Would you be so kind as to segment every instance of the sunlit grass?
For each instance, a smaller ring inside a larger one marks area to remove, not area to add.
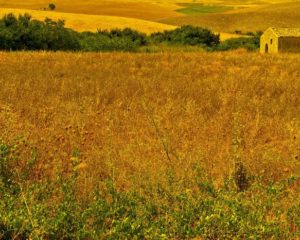
[[[177,25],[182,25],[191,24],[209,28],[215,31],[229,32],[240,31],[245,33],[251,31],[253,32],[258,31],[263,31],[270,27],[294,27],[298,26],[300,3],[296,1],[287,3],[280,2],[276,4],[266,4],[238,9],[238,6],[231,5],[236,9],[230,11],[201,14],[196,16],[194,15],[181,16],[164,20],[161,22]]]
[[[296,176],[300,174],[299,155],[300,124],[299,115],[299,55],[264,55],[237,51],[225,53],[207,53],[203,52],[142,54],[116,53],[0,53],[0,151],[0,231],[13,237],[66,238],[111,239],[140,237],[152,239],[183,238],[201,237],[210,239],[255,238],[291,239],[299,235],[299,180]]]
[[[149,21],[138,19],[122,17],[114,16],[107,16],[83,14],[67,13],[48,11],[29,10],[23,9],[16,9],[4,8],[0,10],[0,16],[4,16],[5,14],[12,13],[16,15],[28,13],[35,19],[42,20],[42,21],[46,18],[50,18],[54,20],[64,20],[67,28],[71,28],[77,31],[97,31],[98,29],[107,30],[118,28],[122,29],[127,27],[132,28],[141,32],[148,33],[158,32],[159,31],[175,29],[175,26]]]
[[[222,12],[227,11],[233,9],[233,8],[229,6],[217,5],[212,5],[194,4],[185,4],[182,6],[184,7],[179,9],[176,11],[187,15],[191,15],[195,16],[204,14]]]
[[[189,168],[196,162],[201,163],[207,172],[220,181],[233,171],[232,150],[233,130],[238,128],[240,141],[240,156],[254,175],[263,175],[266,179],[275,180],[293,173],[298,173],[299,167],[297,163],[299,139],[299,100],[298,55],[290,55],[267,56],[242,52],[224,53],[196,53],[129,54],[123,53],[113,54],[21,53],[1,53],[0,100],[1,104],[0,127],[3,138],[11,141],[18,136],[38,150],[40,166],[44,175],[54,174],[58,162],[62,164],[63,171],[67,173],[71,164],[69,160],[74,149],[79,149],[82,154],[82,160],[86,163],[91,182],[111,174],[113,170],[119,186],[127,187],[140,182],[139,177],[147,178],[157,182],[171,166],[179,176],[190,177]],[[166,150],[170,158],[166,158]]]

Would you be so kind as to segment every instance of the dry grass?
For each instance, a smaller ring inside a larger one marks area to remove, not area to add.
[[[228,12],[211,14],[204,14],[200,16],[185,16],[169,19],[162,21],[165,23],[177,25],[192,24],[207,27],[216,31],[232,32],[236,30],[240,30],[245,32],[252,31],[264,30],[271,26],[276,27],[300,27],[299,18],[300,20],[300,1],[295,2],[274,4],[268,5],[264,5],[257,7],[252,7],[245,9],[236,10]]]
[[[158,1],[148,0],[139,1],[127,0],[118,0],[96,1],[94,0],[82,1],[58,0],[53,2],[57,5],[55,12],[45,11],[39,11],[47,6],[49,2],[45,0],[34,0],[24,1],[16,0],[8,1],[0,0],[1,12],[2,14],[10,12],[19,13],[30,12],[35,18],[42,19],[48,17],[55,19],[63,18],[67,21],[67,26],[79,31],[96,31],[98,28],[105,29],[130,27],[148,33],[172,29],[176,26],[188,24],[197,25],[211,29],[217,32],[221,32],[221,39],[225,40],[232,37],[240,37],[237,35],[228,35],[228,33],[232,33],[237,30],[246,32],[251,31],[264,30],[270,26],[279,27],[298,27],[299,23],[300,1],[293,2],[273,0],[261,1],[255,1],[251,0],[242,2],[233,0],[213,1],[204,0],[200,3],[211,5],[219,6],[227,6],[235,10],[222,13],[214,13],[204,14],[197,16],[189,16],[176,12],[183,4],[200,2],[196,1],[184,0],[179,3],[173,0]],[[155,22],[160,22],[165,24],[158,24]]]
[[[4,9],[0,9],[0,16],[4,16],[4,15],[9,13],[13,13],[17,15],[27,13],[29,13],[34,19],[43,20],[48,17],[54,20],[63,19],[66,23],[66,27],[71,28],[77,31],[97,31],[98,29],[107,30],[118,28],[124,28],[128,27],[148,34],[161,31],[167,30],[171,30],[176,28],[176,26],[138,19],[121,17],[111,16],[105,16],[85,14],[68,13],[45,11],[40,11],[24,9],[2,8]],[[221,41],[231,38],[236,38],[241,37],[241,35],[235,34],[225,33],[221,32],[220,37]]]
[[[171,1],[165,1],[162,3],[158,3],[154,1],[124,1],[120,0],[106,1],[97,1],[95,0],[81,1],[61,0],[52,1],[57,5],[56,11],[60,12],[75,13],[79,13],[97,15],[106,15],[127,17],[144,19],[149,20],[157,20],[174,17],[182,15],[174,11],[174,9],[179,7],[173,2],[171,5]],[[49,2],[48,0],[34,0],[24,1],[16,0],[8,1],[0,0],[0,6],[6,8],[19,8],[33,10],[40,10],[48,6]]]
[[[35,178],[54,175],[61,171],[66,174],[70,171],[72,163],[72,153],[79,148],[83,163],[81,171],[87,176],[89,185],[108,177],[113,178],[121,189],[162,182],[170,169],[174,171],[178,178],[189,179],[194,177],[190,170],[195,163],[199,164],[218,182],[233,171],[233,160],[239,155],[251,174],[263,176],[267,180],[277,180],[283,177],[300,173],[299,154],[300,137],[299,100],[300,84],[299,55],[261,55],[241,52],[221,53],[188,53],[140,54],[118,53],[96,54],[42,53],[0,53],[0,126],[1,138],[7,142],[14,142],[17,138],[21,146],[20,154],[24,160],[30,158],[32,149],[36,149],[38,163]]]
[[[82,8],[86,9],[89,5],[89,11],[93,12],[97,10],[102,11],[99,9],[108,5],[114,4],[115,8],[121,5],[129,4],[128,6],[134,7],[137,1],[133,0],[108,0],[104,1],[92,0],[83,1],[60,0],[53,1],[61,11],[69,11],[82,13],[81,10]],[[25,1],[17,0],[9,0],[11,1],[0,0],[1,6],[6,7],[22,8],[31,9],[37,10],[43,7],[45,7],[49,4],[49,0],[29,0]],[[176,6],[176,1],[172,0],[165,0],[160,2],[151,0],[145,0],[143,1],[138,1],[139,3],[147,5],[148,4],[158,6],[163,6],[167,8],[172,10]],[[187,0],[184,0],[180,2],[191,2]]]
[[[36,19],[43,20],[48,17],[54,20],[62,19],[66,21],[66,27],[74,29],[78,31],[96,31],[99,29],[105,29],[124,28],[129,27],[148,34],[154,32],[166,30],[170,30],[175,28],[175,26],[160,23],[138,19],[121,17],[93,15],[83,14],[65,13],[45,11],[41,11],[21,9],[13,9],[5,8],[0,10],[0,15],[2,16],[8,13],[20,14],[29,13],[32,17]]]
[[[134,3],[143,4],[149,4],[157,6],[162,6],[168,9],[172,10],[180,8],[182,3],[192,3],[215,4],[219,4],[235,6],[254,7],[260,5],[269,4],[284,3],[291,2],[291,0],[266,0],[262,1],[258,0],[247,0],[243,1],[237,0],[201,0],[203,1],[195,0],[183,0],[179,1],[175,0],[165,0],[161,1],[149,0],[142,0],[138,1],[134,0],[107,0],[103,1],[93,0],[80,1],[76,0],[75,1],[69,0],[57,0],[53,1],[57,6],[64,10],[70,10],[74,12],[79,12],[81,7],[86,8],[87,6],[92,6],[98,8],[111,4],[115,4],[115,7],[125,4],[136,4]],[[22,8],[33,9],[37,10],[38,9],[47,6],[50,2],[47,0],[28,0],[24,1],[18,0],[12,0],[8,1],[4,0],[0,0],[1,6],[6,7]],[[91,7],[90,7],[90,11],[96,11]]]
[[[248,36],[237,34],[235,34],[223,32],[216,32],[220,34],[220,41],[226,41],[224,40],[235,38],[246,37]]]

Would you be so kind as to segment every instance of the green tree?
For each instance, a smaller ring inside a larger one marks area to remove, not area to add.
[[[211,31],[208,29],[195,26],[187,25],[186,25],[179,28],[172,30],[162,32],[154,33],[150,36],[151,40],[155,43],[166,42],[171,44],[192,45],[201,45],[210,47],[218,45],[220,43],[220,39],[219,34],[215,34]]]
[[[51,2],[48,6],[49,9],[53,11],[56,9],[56,5],[52,3]]]

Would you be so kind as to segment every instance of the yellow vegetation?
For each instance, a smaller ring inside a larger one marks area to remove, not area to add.
[[[40,11],[24,9],[16,9],[4,8],[0,10],[0,16],[10,13],[19,14],[29,13],[34,19],[43,20],[47,17],[55,20],[62,19],[66,21],[66,27],[68,27],[78,31],[97,31],[98,29],[107,30],[118,28],[124,28],[129,27],[142,32],[149,34],[155,32],[167,30],[171,30],[176,28],[176,26],[165,24],[149,21],[138,19],[120,17],[110,16],[91,15],[85,14],[77,14],[56,12],[44,11]],[[221,32],[220,37],[221,41],[231,38],[241,37],[241,35],[235,34],[225,33]]]
[[[67,26],[80,31],[90,30],[95,32],[98,28],[105,29],[130,27],[148,33],[174,28],[176,26],[188,24],[197,25],[211,29],[217,32],[221,32],[221,39],[224,40],[233,37],[240,37],[237,35],[227,35],[237,30],[245,32],[263,30],[271,26],[276,27],[296,27],[299,25],[300,11],[300,1],[290,2],[287,0],[271,0],[261,1],[251,0],[242,2],[235,0],[229,0],[213,1],[205,0],[200,2],[198,1],[185,0],[181,1],[169,0],[160,1],[146,0],[139,1],[133,0],[112,0],[100,1],[92,0],[84,1],[58,0],[54,1],[57,7],[55,12],[47,11],[43,11],[49,4],[49,0],[30,0],[26,1],[14,0],[8,1],[0,0],[1,14],[11,11],[15,13],[20,13],[29,12],[35,17],[39,19],[46,17],[50,17],[54,19],[62,18],[66,20]],[[175,11],[182,7],[182,3],[201,3],[209,5],[220,5],[233,7],[233,10],[221,13],[216,13],[204,14],[197,16],[187,16]],[[163,24],[156,24],[155,22],[165,23]],[[146,22],[139,20],[148,20]]]
[[[56,11],[60,12],[75,13],[79,13],[97,15],[103,15],[118,16],[136,18],[144,19],[149,20],[159,20],[161,19],[179,16],[182,15],[172,10],[179,7],[177,5],[168,3],[169,2],[164,0],[162,4],[152,1],[124,1],[120,0],[108,1],[101,1],[91,0],[85,1],[57,0],[52,2],[54,2],[56,6]],[[41,10],[48,7],[49,1],[47,0],[32,0],[26,1],[14,0],[10,1],[0,0],[0,6],[6,8],[18,8],[34,10]]]
[[[157,7],[159,6],[164,7],[165,10],[171,10],[178,7],[176,1],[170,0],[164,0],[160,2],[159,1],[147,0],[140,1],[132,0],[104,0],[106,1],[91,0],[81,1],[77,0],[71,1],[73,0],[55,0],[54,2],[58,8],[59,11],[75,12],[80,13],[90,13],[94,14],[98,11],[102,12],[101,8],[113,7],[118,8],[121,6],[121,8],[125,7],[127,3],[127,8],[131,7],[135,8],[142,5],[147,6]],[[0,0],[0,5],[4,7],[13,8],[24,8],[29,9],[38,10],[42,8],[47,7],[50,1],[46,0],[28,0],[24,1],[20,0],[12,0],[8,1],[4,0]],[[180,2],[191,2],[188,0],[184,0]],[[147,15],[147,12],[144,13]],[[159,10],[159,8],[156,9]]]
[[[1,138],[6,142],[19,142],[21,158],[25,160],[31,158],[31,150],[36,149],[38,154],[36,174],[33,178],[54,175],[61,171],[65,174],[72,171],[73,151],[81,152],[80,165],[76,170],[85,174],[91,184],[108,177],[113,178],[121,189],[162,182],[171,168],[178,178],[186,179],[193,178],[192,165],[198,164],[218,182],[225,176],[232,173],[234,159],[239,156],[251,174],[263,176],[267,181],[300,173],[299,157],[300,135],[299,103],[300,81],[300,55],[262,55],[237,51],[226,53],[167,53],[153,54],[103,53],[92,54],[72,53],[0,53],[0,126]]]
[[[54,20],[62,19],[66,21],[66,27],[74,29],[78,31],[95,31],[98,29],[103,29],[124,28],[129,27],[137,30],[142,32],[149,33],[166,30],[174,29],[175,26],[153,22],[139,19],[128,18],[111,16],[106,16],[94,15],[82,14],[66,13],[46,11],[41,11],[21,9],[13,9],[5,8],[0,10],[0,15],[4,15],[8,13],[21,14],[25,13],[29,13],[32,17],[36,19],[43,20],[48,17]]]
[[[300,11],[300,1],[283,3],[271,4],[266,4],[258,6],[252,7],[254,6],[244,9],[239,9],[228,12],[220,13],[208,14],[204,14],[200,16],[185,16],[177,17],[169,19],[162,21],[165,23],[177,25],[192,24],[210,28],[215,31],[232,32],[239,30],[244,32],[261,30],[265,30],[269,27],[299,27]]]

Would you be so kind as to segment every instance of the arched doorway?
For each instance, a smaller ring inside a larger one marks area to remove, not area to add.
[[[268,51],[268,44],[265,44],[265,53],[268,53],[269,49]]]

